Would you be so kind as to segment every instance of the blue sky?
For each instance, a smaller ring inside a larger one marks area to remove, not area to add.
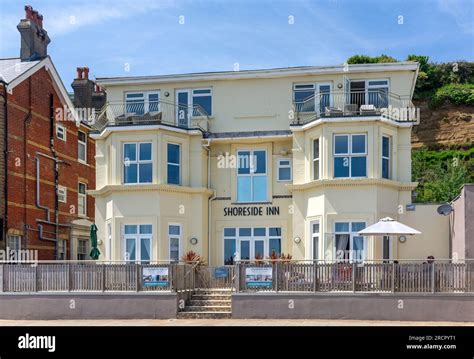
[[[19,56],[20,38],[16,26],[24,14],[23,7],[27,1],[44,15],[44,26],[52,40],[48,50],[68,89],[74,77],[76,66],[90,66],[92,77],[145,75],[208,71],[233,70],[236,62],[241,70],[248,69],[311,65],[329,65],[342,63],[353,54],[377,55],[385,53],[402,60],[410,53],[428,55],[433,61],[474,60],[473,0],[362,0],[272,1],[232,0],[156,1],[148,0],[40,0],[0,0],[0,57]]]

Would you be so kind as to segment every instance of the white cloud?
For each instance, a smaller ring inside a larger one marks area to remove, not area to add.
[[[438,0],[438,6],[441,11],[453,17],[455,21],[461,30],[465,33],[470,34],[474,34],[474,25],[473,18],[474,6],[471,0],[464,1],[456,0]]]

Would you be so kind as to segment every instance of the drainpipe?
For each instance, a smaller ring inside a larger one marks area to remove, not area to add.
[[[4,127],[5,131],[4,134],[4,161],[5,159],[4,167],[5,165],[4,172],[4,186],[3,190],[4,194],[4,211],[3,226],[2,239],[6,241],[7,228],[8,218],[8,175],[7,177],[8,171],[7,172],[8,164],[8,106],[7,104],[8,100],[7,87],[7,83],[0,78],[0,83],[2,83],[4,91],[3,91],[2,95],[4,99],[4,119],[5,123]]]
[[[212,230],[211,226],[212,222],[211,223],[212,213],[211,203],[216,197],[216,191],[214,188],[213,194],[208,200],[208,265],[211,266],[211,234]],[[210,141],[208,138],[207,143],[201,145],[207,152],[207,188],[210,189],[211,185],[211,158]]]

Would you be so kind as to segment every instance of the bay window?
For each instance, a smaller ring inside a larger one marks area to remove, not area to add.
[[[124,260],[149,262],[151,259],[152,226],[151,224],[143,224],[141,225],[125,225],[124,228]]]
[[[334,136],[334,178],[355,177],[367,177],[367,134],[339,134]]]
[[[140,143],[125,143],[123,149],[123,158],[124,180],[125,184],[152,183],[152,146],[151,142],[142,142]]]
[[[390,179],[391,175],[391,163],[390,158],[391,148],[390,137],[386,136],[382,136],[382,178]]]
[[[336,260],[349,261],[360,261],[365,259],[366,253],[365,237],[358,235],[358,232],[366,227],[366,222],[335,222],[335,229],[334,254]]]
[[[320,178],[320,142],[319,138],[313,140],[313,180],[319,180]]]
[[[237,202],[263,202],[267,201],[267,182],[268,184],[267,167],[266,150],[242,150],[237,152]]]
[[[180,154],[181,146],[178,144],[167,143],[167,183],[170,184],[181,185],[181,156]]]

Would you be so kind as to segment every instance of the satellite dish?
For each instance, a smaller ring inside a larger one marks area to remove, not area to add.
[[[453,210],[453,207],[450,205],[448,204],[444,204],[440,206],[437,209],[438,214],[445,216],[449,215]]]

